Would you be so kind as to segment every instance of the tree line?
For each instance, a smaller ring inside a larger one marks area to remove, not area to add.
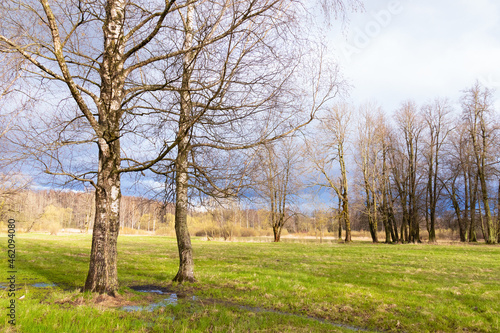
[[[264,175],[268,183],[262,183],[261,195],[270,204],[268,209],[282,216],[280,221],[294,213],[293,197],[299,196],[301,188],[325,189],[331,193],[329,207],[339,220],[339,235],[344,232],[346,242],[351,241],[350,231],[353,217],[363,221],[374,242],[380,242],[377,230],[384,230],[386,243],[411,243],[421,242],[423,229],[429,242],[436,242],[436,227],[445,225],[457,231],[461,242],[477,242],[479,233],[486,243],[493,244],[500,242],[500,175],[499,170],[500,154],[498,113],[494,108],[492,91],[476,83],[463,92],[457,108],[447,99],[437,99],[419,106],[414,101],[404,101],[390,118],[376,103],[367,103],[359,106],[338,104],[319,116],[317,124],[291,147],[289,143],[275,142],[272,151],[284,150],[280,157],[259,162],[269,174]],[[299,180],[300,185],[293,185],[288,177],[293,172],[295,181]],[[279,220],[272,223],[278,229],[283,226]],[[288,182],[288,188],[276,182]],[[281,203],[281,207],[276,207],[273,201]]]

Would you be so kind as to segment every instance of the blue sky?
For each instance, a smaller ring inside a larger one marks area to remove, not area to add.
[[[471,86],[477,80],[490,88],[496,89],[495,100],[496,109],[500,109],[500,2],[492,0],[443,0],[438,1],[424,0],[371,0],[364,2],[365,12],[349,14],[347,23],[342,30],[338,22],[327,29],[327,39],[332,49],[345,77],[352,86],[350,97],[356,103],[372,100],[378,101],[387,112],[392,112],[403,100],[412,99],[421,104],[438,97],[448,97],[453,102],[457,102],[462,90]]]

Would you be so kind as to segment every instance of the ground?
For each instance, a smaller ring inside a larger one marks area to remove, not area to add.
[[[370,332],[500,332],[500,246],[450,244],[446,245],[388,245],[357,241],[352,244],[319,243],[217,242],[194,239],[196,283],[180,285],[171,282],[178,265],[175,238],[144,236],[119,236],[119,268],[120,296],[116,298],[82,293],[78,290],[84,283],[88,267],[91,239],[89,235],[64,235],[18,234],[16,245],[16,324],[17,332],[211,332],[350,332],[360,329]],[[13,331],[4,315],[0,327],[4,331]],[[2,293],[2,308],[6,309],[3,302],[9,300],[5,287]],[[0,237],[0,243],[7,244],[7,237]]]

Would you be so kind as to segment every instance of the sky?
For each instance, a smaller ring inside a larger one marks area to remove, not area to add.
[[[448,97],[458,111],[461,92],[472,85],[477,80],[487,87],[498,90],[494,95],[496,109],[500,113],[500,0],[441,0],[437,1],[425,0],[361,0],[364,4],[364,11],[347,14],[348,22],[335,22],[325,28],[326,40],[333,51],[343,74],[351,86],[350,98],[355,104],[370,101],[377,101],[387,113],[391,113],[400,106],[403,101],[410,99],[421,105],[437,97]]]
[[[496,109],[500,112],[500,0],[442,0],[438,1],[426,0],[364,0],[364,12],[350,13],[342,29],[339,22],[327,28],[326,36],[344,75],[351,86],[350,99],[356,103],[375,101],[379,103],[385,111],[391,113],[400,106],[403,101],[410,99],[421,105],[438,97],[447,97],[459,109],[459,99],[463,90],[472,86],[476,80],[488,88],[495,89],[494,100]]]

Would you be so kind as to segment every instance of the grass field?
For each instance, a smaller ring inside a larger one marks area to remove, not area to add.
[[[86,278],[91,240],[90,235],[54,236],[35,234],[19,234],[17,238],[17,295],[16,306],[17,332],[327,332],[351,332],[358,328],[371,332],[500,332],[500,246],[479,245],[392,245],[355,242],[351,244],[327,244],[211,242],[194,239],[196,273],[199,283],[173,286],[170,281],[176,272],[178,262],[175,239],[167,237],[119,236],[119,265],[120,297],[116,299],[77,292]],[[176,293],[179,301],[150,311],[127,312],[120,307],[137,305],[144,306],[161,301],[169,296],[134,291],[130,286],[148,286]],[[7,322],[8,318],[2,313],[0,328],[4,332],[14,331]],[[1,289],[2,310],[7,312],[7,292]],[[57,287],[39,288],[31,286],[39,282],[54,283]],[[0,237],[5,259],[7,238]]]

